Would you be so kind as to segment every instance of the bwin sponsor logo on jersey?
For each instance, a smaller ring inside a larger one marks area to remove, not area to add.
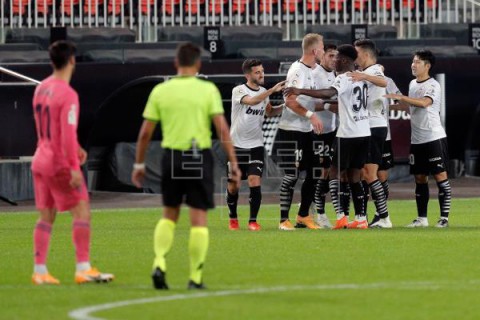
[[[246,114],[256,115],[263,116],[265,111],[262,109],[253,109],[250,107],[248,107],[246,111]]]

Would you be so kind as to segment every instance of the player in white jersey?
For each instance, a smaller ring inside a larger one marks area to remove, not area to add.
[[[367,106],[371,131],[371,136],[369,144],[369,150],[367,162],[363,171],[363,184],[366,196],[364,200],[364,210],[367,211],[368,195],[369,188],[376,207],[376,214],[370,225],[372,227],[389,228],[393,227],[388,214],[386,198],[383,187],[378,177],[378,169],[382,161],[383,150],[388,131],[388,121],[385,117],[387,111],[385,107],[385,98],[387,82],[384,75],[382,66],[377,64],[376,49],[375,43],[369,39],[356,40],[354,44],[358,54],[356,62],[361,70],[347,74],[355,81],[361,80],[366,81],[368,88]]]
[[[314,166],[318,172],[319,178],[315,186],[315,194],[314,199],[317,216],[316,222],[320,227],[330,229],[332,226],[325,212],[325,197],[329,190],[328,181],[328,173],[331,163],[331,153],[334,140],[336,135],[337,119],[336,114],[327,110],[315,112],[323,124],[323,130],[322,134],[317,134],[313,133],[314,153],[316,160]],[[321,61],[317,61],[317,66],[312,72],[317,88],[322,89],[331,87],[336,77],[335,70],[335,59],[337,52],[337,47],[333,44],[325,44],[324,48],[325,52]]]
[[[322,133],[322,123],[314,112],[315,104],[315,99],[302,95],[291,95],[285,98],[285,107],[279,124],[274,146],[274,155],[279,158],[279,166],[283,169],[285,174],[282,180],[280,195],[280,210],[281,215],[279,227],[280,230],[295,230],[289,219],[289,214],[295,185],[302,170],[306,173],[301,192],[301,204],[296,221],[296,226],[302,228],[317,229],[319,228],[309,215],[309,207],[314,198],[315,184],[313,165],[314,157],[313,150],[312,127],[314,132]],[[303,37],[302,46],[303,53],[301,59],[293,63],[287,74],[287,86],[299,88],[307,88],[311,89],[316,87],[312,71],[316,63],[324,54],[323,38],[318,34],[308,34]]]
[[[247,81],[246,83],[235,87],[232,92],[231,126],[230,133],[242,174],[241,180],[248,180],[250,191],[249,201],[250,205],[250,215],[247,229],[258,232],[261,228],[257,221],[257,217],[261,202],[261,180],[264,164],[264,150],[262,124],[265,116],[272,116],[280,114],[282,110],[281,106],[273,108],[268,98],[272,93],[282,91],[286,81],[280,82],[268,90],[264,88],[264,69],[260,60],[256,59],[246,59],[241,66]],[[229,230],[239,230],[237,208],[239,187],[235,182],[228,180],[226,200],[229,210]]]
[[[354,62],[358,54],[352,45],[340,45],[338,49],[338,53],[335,59],[335,64],[337,76],[333,85],[329,89],[313,90],[300,90],[300,93],[324,99],[338,95],[338,108],[339,124],[335,141],[332,162],[329,172],[329,187],[333,205],[337,214],[337,219],[334,229],[352,228],[359,229],[365,229],[369,227],[363,207],[364,190],[360,179],[361,171],[367,160],[370,131],[369,118],[367,108],[368,85],[363,81],[353,81],[346,73],[354,70]],[[346,172],[350,186],[355,210],[355,220],[350,224],[339,199],[339,173]],[[288,94],[297,92],[287,87],[284,92]]]
[[[398,100],[401,106],[409,108],[411,119],[411,139],[410,162],[410,172],[415,176],[416,188],[415,193],[416,197],[418,216],[408,227],[428,227],[427,212],[429,197],[428,176],[432,174],[437,183],[440,208],[440,218],[435,227],[448,227],[448,222],[451,198],[451,189],[446,169],[449,161],[446,134],[440,119],[440,108],[442,95],[440,84],[434,79],[430,77],[430,71],[435,63],[435,56],[427,49],[415,52],[411,67],[412,73],[416,78],[410,82],[408,96],[396,94],[386,94],[387,98]]]
[[[388,126],[388,130],[386,139],[383,150],[382,161],[379,167],[378,172],[378,177],[383,187],[386,199],[388,200],[389,196],[388,170],[394,166],[394,162],[392,145],[391,140],[391,132],[389,122],[389,108],[392,103],[391,99],[385,98],[384,102],[386,110],[385,116],[387,121]],[[401,94],[401,93],[394,81],[390,77],[384,76],[387,81],[387,86],[386,90],[387,94],[391,93],[396,94]]]

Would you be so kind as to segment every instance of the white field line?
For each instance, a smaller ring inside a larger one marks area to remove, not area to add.
[[[228,290],[199,292],[191,294],[178,294],[166,296],[158,296],[149,298],[133,299],[95,305],[80,308],[70,311],[68,315],[70,318],[80,320],[104,320],[104,318],[96,317],[90,314],[101,311],[109,310],[122,307],[152,303],[172,301],[186,300],[203,298],[218,297],[267,293],[276,292],[296,291],[319,290],[350,290],[373,289],[385,289],[387,288],[401,290],[438,290],[444,288],[451,288],[459,285],[468,287],[475,286],[477,291],[480,280],[471,280],[464,283],[455,282],[449,283],[441,282],[409,282],[389,283],[345,284],[317,285],[303,285],[285,286],[269,287],[246,289]]]

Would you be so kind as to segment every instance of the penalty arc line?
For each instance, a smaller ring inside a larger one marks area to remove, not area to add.
[[[400,283],[388,283],[346,284],[318,285],[301,286],[303,285],[293,286],[263,287],[258,288],[235,290],[228,290],[209,292],[202,292],[190,294],[178,294],[166,296],[126,300],[84,307],[70,311],[68,315],[70,318],[80,320],[104,320],[104,318],[96,317],[90,315],[93,313],[122,307],[159,302],[185,300],[192,299],[238,295],[259,294],[263,293],[276,292],[296,291],[303,290],[346,290],[369,289],[380,289],[384,288],[405,289],[428,289],[433,290],[445,287],[445,285],[438,282],[402,282]],[[470,285],[479,283],[475,281],[469,281]]]

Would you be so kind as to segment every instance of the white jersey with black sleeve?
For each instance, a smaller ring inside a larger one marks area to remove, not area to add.
[[[409,97],[414,98],[421,98],[428,97],[433,101],[432,105],[425,107],[420,107],[410,106],[411,124],[411,144],[421,144],[436,140],[441,139],[446,137],[446,133],[441,123],[440,115],[441,95],[441,88],[439,83],[433,78],[428,79],[420,82],[416,80],[411,80],[409,87]]]
[[[345,74],[342,74],[337,76],[332,87],[337,90],[339,107],[338,105],[339,125],[337,133],[337,137],[346,138],[350,138],[370,136],[371,135],[369,122],[369,117],[366,104],[366,101],[368,93],[368,86],[366,82],[362,81],[353,82],[352,79]]]
[[[384,100],[384,96],[386,93],[386,88],[378,86],[366,80],[368,87],[367,109],[368,109],[370,128],[383,127],[387,127],[387,122],[385,119],[385,115],[387,112],[385,109]],[[384,72],[383,74],[382,67],[378,64],[374,64],[364,69],[363,72],[369,75],[376,76],[384,77]]]
[[[389,119],[389,109],[391,101],[390,100],[392,99],[384,98],[385,108],[386,111],[384,116],[387,122],[387,127],[388,129],[387,134],[386,141],[390,141],[391,139],[391,133]],[[384,76],[387,81],[386,93],[389,94],[401,94],[401,93],[394,81],[390,77]]]
[[[263,146],[263,135],[262,126],[267,106],[269,102],[269,98],[268,97],[257,105],[247,105],[242,103],[242,99],[247,96],[254,97],[266,91],[266,88],[261,87],[257,90],[251,88],[245,84],[237,86],[232,90],[231,126],[230,133],[234,147],[244,148],[248,149]]]
[[[323,89],[330,88],[334,82],[336,77],[335,72],[326,70],[323,66],[317,64],[315,69],[312,72],[314,78],[315,84],[318,89]],[[336,130],[336,114],[329,111],[320,111],[316,113],[323,124],[323,130],[322,134],[330,133]]]
[[[286,87],[293,87],[303,89],[316,89],[314,78],[312,74],[312,68],[306,65],[298,60],[292,64],[287,74],[287,80]],[[284,130],[306,132],[312,131],[310,119],[299,115],[286,106],[282,113],[278,128]],[[316,99],[305,95],[300,95],[296,98],[298,103],[309,111],[314,111]]]

